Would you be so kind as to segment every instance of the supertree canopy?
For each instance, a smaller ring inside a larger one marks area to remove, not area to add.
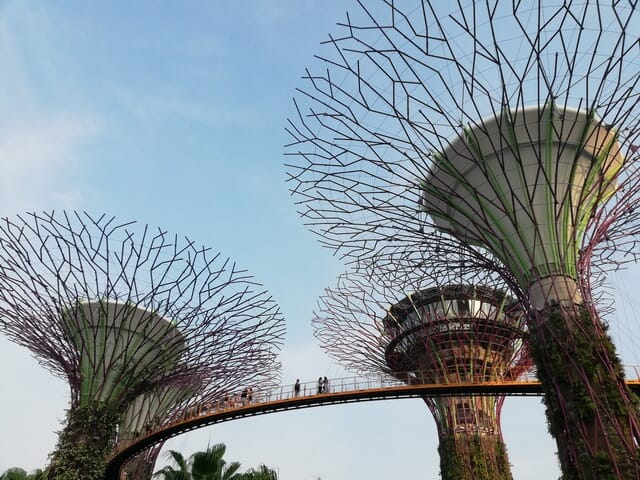
[[[431,174],[422,186],[424,193],[421,206],[432,216],[437,227],[451,233],[465,242],[486,247],[504,263],[522,288],[527,290],[532,307],[540,309],[551,300],[575,302],[580,300],[578,285],[578,258],[586,227],[596,208],[615,192],[617,176],[624,163],[616,133],[587,111],[558,106],[551,102],[544,106],[501,112],[498,116],[481,120],[478,125],[467,127],[441,152],[435,153]]]
[[[319,73],[308,71],[296,101],[298,117],[290,121],[290,182],[304,218],[325,244],[357,262],[383,256],[387,252],[411,254],[425,244],[435,243],[444,252],[462,250],[468,266],[498,272],[527,310],[531,350],[543,386],[550,432],[556,439],[564,478],[639,478],[638,443],[640,436],[637,402],[624,385],[621,365],[596,306],[599,293],[592,285],[624,262],[637,260],[638,251],[640,180],[638,149],[640,130],[640,22],[634,2],[525,2],[495,1],[449,3],[416,1],[413,6],[385,0],[364,3],[341,24],[342,34],[330,37],[319,59]],[[424,269],[433,268],[443,255],[423,258]]]
[[[163,422],[171,412],[226,390],[276,381],[279,367],[276,356],[285,329],[277,306],[252,278],[228,259],[189,240],[133,223],[118,223],[112,217],[73,213],[33,213],[0,222],[0,330],[15,342],[29,349],[43,366],[69,382],[71,397],[66,422],[50,459],[49,479],[102,479],[107,455],[113,450],[119,432],[122,439],[142,428]]]
[[[531,365],[523,340],[525,334],[523,309],[505,293],[505,285],[496,278],[475,276],[476,283],[456,275],[439,275],[440,284],[432,281],[418,271],[402,280],[396,270],[391,281],[373,272],[352,271],[340,278],[335,288],[326,289],[313,320],[316,335],[325,351],[348,367],[362,372],[389,375],[408,383],[447,384],[501,382],[515,379]],[[424,398],[435,419],[438,431],[441,477],[446,480],[492,480],[512,478],[499,420],[504,397],[492,395],[480,396],[437,396]]]

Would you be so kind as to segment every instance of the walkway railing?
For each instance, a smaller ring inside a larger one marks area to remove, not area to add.
[[[420,385],[416,382],[414,373],[407,373],[406,381],[386,376],[372,377],[360,377],[356,376],[333,379],[323,377],[315,381],[300,383],[299,391],[296,391],[295,383],[265,391],[256,391],[252,397],[251,401],[257,403],[264,403],[295,398],[315,396],[321,394],[334,393],[332,394],[383,389],[398,387],[405,388],[409,385]],[[223,409],[239,407],[244,405],[241,391],[232,396],[227,403],[223,401],[215,405],[215,409]],[[530,372],[521,376],[512,383],[524,384],[538,381],[535,373]],[[492,385],[512,382],[478,382],[477,385]],[[637,373],[635,378],[640,378],[640,373]],[[326,385],[323,379],[327,378]],[[640,366],[637,371],[640,372]]]

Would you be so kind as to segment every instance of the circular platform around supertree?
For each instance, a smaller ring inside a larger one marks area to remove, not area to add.
[[[523,312],[503,292],[480,286],[448,285],[422,290],[410,295],[391,307],[382,322],[384,336],[388,342],[385,352],[385,357],[390,369],[397,372],[413,372],[417,383],[447,383],[500,381],[512,365],[513,355],[524,334]]]

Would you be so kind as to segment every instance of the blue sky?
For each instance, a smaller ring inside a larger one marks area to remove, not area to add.
[[[302,225],[285,185],[283,146],[288,140],[284,130],[287,116],[293,115],[292,95],[318,47],[353,4],[350,0],[266,0],[181,2],[155,1],[72,2],[68,1],[0,0],[0,216],[10,216],[28,210],[74,209],[111,214],[122,220],[136,220],[181,234],[232,257],[267,287],[281,307],[289,329],[282,355],[284,382],[342,376],[342,369],[319,352],[309,321],[322,288],[333,285],[343,267]],[[438,466],[436,430],[427,408],[419,399],[325,407],[241,420],[182,435],[166,445],[187,455],[212,443],[226,442],[228,459],[240,461],[246,468],[263,463],[279,468],[282,480],[425,477],[437,478]],[[44,465],[67,406],[68,388],[36,363],[27,351],[0,338],[1,411],[0,472],[16,465],[30,470]],[[502,424],[516,479],[557,478],[553,440],[548,436],[539,399],[511,398],[505,404]],[[620,323],[631,329],[630,319]]]

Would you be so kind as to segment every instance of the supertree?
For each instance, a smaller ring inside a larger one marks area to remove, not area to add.
[[[495,383],[515,380],[532,365],[525,344],[524,309],[507,294],[506,285],[497,277],[485,274],[464,275],[452,266],[432,279],[422,271],[394,261],[388,263],[391,268],[383,273],[379,265],[372,271],[351,271],[339,277],[336,287],[325,289],[313,318],[314,333],[327,353],[348,368],[363,373],[395,377],[409,384],[420,383],[430,384]],[[439,440],[440,473],[443,480],[506,480],[512,478],[510,467],[500,425],[500,413],[505,396],[485,395],[481,396],[423,397],[436,422]]]
[[[303,216],[328,246],[357,262],[389,252],[412,252],[422,243],[437,242],[443,251],[464,249],[467,264],[499,273],[527,310],[531,350],[544,391],[550,432],[556,439],[564,478],[639,478],[638,444],[640,433],[637,402],[624,385],[622,367],[596,306],[593,280],[602,281],[607,271],[637,258],[638,210],[640,175],[638,164],[640,53],[635,2],[615,1],[517,2],[497,1],[444,3],[419,1],[412,7],[385,0],[363,4],[341,24],[343,34],[330,37],[319,59],[324,68],[308,72],[295,104],[299,115],[290,121],[289,177]],[[440,260],[425,257],[425,265]]]
[[[5,218],[0,222],[0,329],[13,341],[28,348],[45,368],[68,382],[71,395],[67,418],[50,459],[49,479],[102,479],[106,458],[115,446],[118,430],[125,437],[128,429],[163,421],[167,412],[218,391],[276,381],[278,375],[277,350],[281,344],[284,328],[278,307],[262,288],[232,261],[189,240],[133,223],[118,223],[114,218],[75,212],[57,214],[53,212]]]

